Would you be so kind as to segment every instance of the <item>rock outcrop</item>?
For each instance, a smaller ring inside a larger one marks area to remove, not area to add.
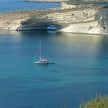
[[[107,6],[106,8],[101,7],[101,8],[96,7],[92,8],[91,7],[87,8],[81,7],[72,7],[66,8],[65,6],[59,9],[55,9],[41,10],[21,11],[12,12],[4,13],[0,13],[0,29],[17,30],[25,30],[42,29],[49,29],[49,27],[54,26],[56,27],[57,31],[68,32],[86,33],[92,33],[99,34],[108,33],[108,20],[107,22],[108,16],[108,10]]]

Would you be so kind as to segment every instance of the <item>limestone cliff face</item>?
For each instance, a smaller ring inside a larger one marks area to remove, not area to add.
[[[85,20],[83,19],[84,20],[77,23],[72,23],[67,27],[65,27],[59,31],[71,32],[84,33],[99,34],[104,34],[108,33],[108,19],[107,21],[108,17],[108,9],[99,9],[96,11],[97,10],[93,11],[94,12],[94,16],[92,12],[91,16],[90,18],[90,16],[86,16]]]
[[[95,9],[97,8],[91,9],[93,8],[80,8],[82,9],[70,8],[65,9],[61,8],[63,9],[42,10],[26,11],[20,11],[5,13],[0,13],[0,29],[17,30],[23,30],[40,29],[46,29],[51,25],[55,25],[58,31],[67,32],[72,32],[89,33],[94,33],[98,34],[103,33],[108,33],[108,23],[107,19],[108,17],[107,10],[108,12],[107,8]]]

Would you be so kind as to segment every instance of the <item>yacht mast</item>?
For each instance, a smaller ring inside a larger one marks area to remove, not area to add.
[[[40,42],[40,61],[41,59],[41,40]]]

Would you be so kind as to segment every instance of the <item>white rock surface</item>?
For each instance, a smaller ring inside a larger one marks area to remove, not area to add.
[[[82,9],[72,8],[65,9],[67,8],[63,9],[42,10],[28,11],[21,11],[5,13],[0,13],[0,29],[17,30],[23,30],[40,29],[47,29],[47,27],[51,25],[55,25],[57,27],[58,31],[67,32],[85,33],[100,34],[108,33],[108,9],[106,8],[100,8],[102,9],[97,8],[91,9],[93,8],[80,8]]]

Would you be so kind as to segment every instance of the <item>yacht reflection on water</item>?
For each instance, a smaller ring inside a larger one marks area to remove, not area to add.
[[[108,94],[107,80],[108,72],[107,73],[108,67],[108,36],[96,35],[77,34],[67,33],[57,33],[53,34],[45,32],[29,31],[16,32],[2,31],[0,34],[0,46],[1,50],[0,55],[1,63],[1,77],[3,76],[2,82],[5,84],[5,87],[9,88],[14,85],[24,85],[20,87],[22,88],[17,87],[11,91],[13,100],[17,103],[13,106],[16,107],[20,101],[22,106],[28,103],[28,105],[33,105],[40,107],[49,106],[54,107],[55,103],[57,103],[55,107],[57,107],[66,99],[71,104],[69,108],[76,107],[86,96],[88,100],[89,99],[94,96],[97,90],[100,91],[104,90],[104,94]],[[54,61],[57,63],[54,65],[37,65],[33,64],[33,59],[36,52],[36,45],[38,45],[41,37],[43,45],[42,47],[42,51],[45,52],[42,57],[48,57],[48,60]],[[4,87],[3,93],[5,100],[12,104],[12,100],[8,99],[9,96],[4,94],[11,92],[7,92]],[[21,89],[24,96],[19,98],[20,95],[16,95],[18,100],[14,99],[14,94],[12,93],[17,93],[21,94]],[[22,97],[25,103],[21,101]],[[90,91],[91,87],[93,89]],[[31,98],[31,102],[29,99]],[[7,69],[6,67],[7,64]]]
[[[66,51],[69,47],[69,46],[78,48],[77,49],[77,51],[81,51],[83,55],[83,52],[85,52],[84,56],[87,52],[88,53],[95,58],[101,54],[105,52],[105,55],[108,55],[108,53],[106,49],[108,45],[107,46],[108,42],[108,36],[106,35],[100,35],[84,34],[80,34],[64,33],[58,33],[60,32],[53,33],[49,33],[45,31],[38,30],[34,31],[12,31],[4,30],[0,30],[0,36],[15,36],[13,37],[17,39],[15,40],[21,41],[24,37],[30,39],[34,38],[33,39],[35,43],[35,40],[39,42],[40,38],[45,41],[46,40],[51,40],[53,42],[55,41],[59,43],[63,46],[63,45],[67,46],[67,47]],[[51,48],[55,51],[53,52],[57,52],[59,51],[58,55],[59,54],[63,54],[60,50],[59,46],[56,45],[54,46],[57,46],[56,49],[53,49],[53,47]],[[70,53],[75,53],[77,54],[78,52],[73,51]]]

